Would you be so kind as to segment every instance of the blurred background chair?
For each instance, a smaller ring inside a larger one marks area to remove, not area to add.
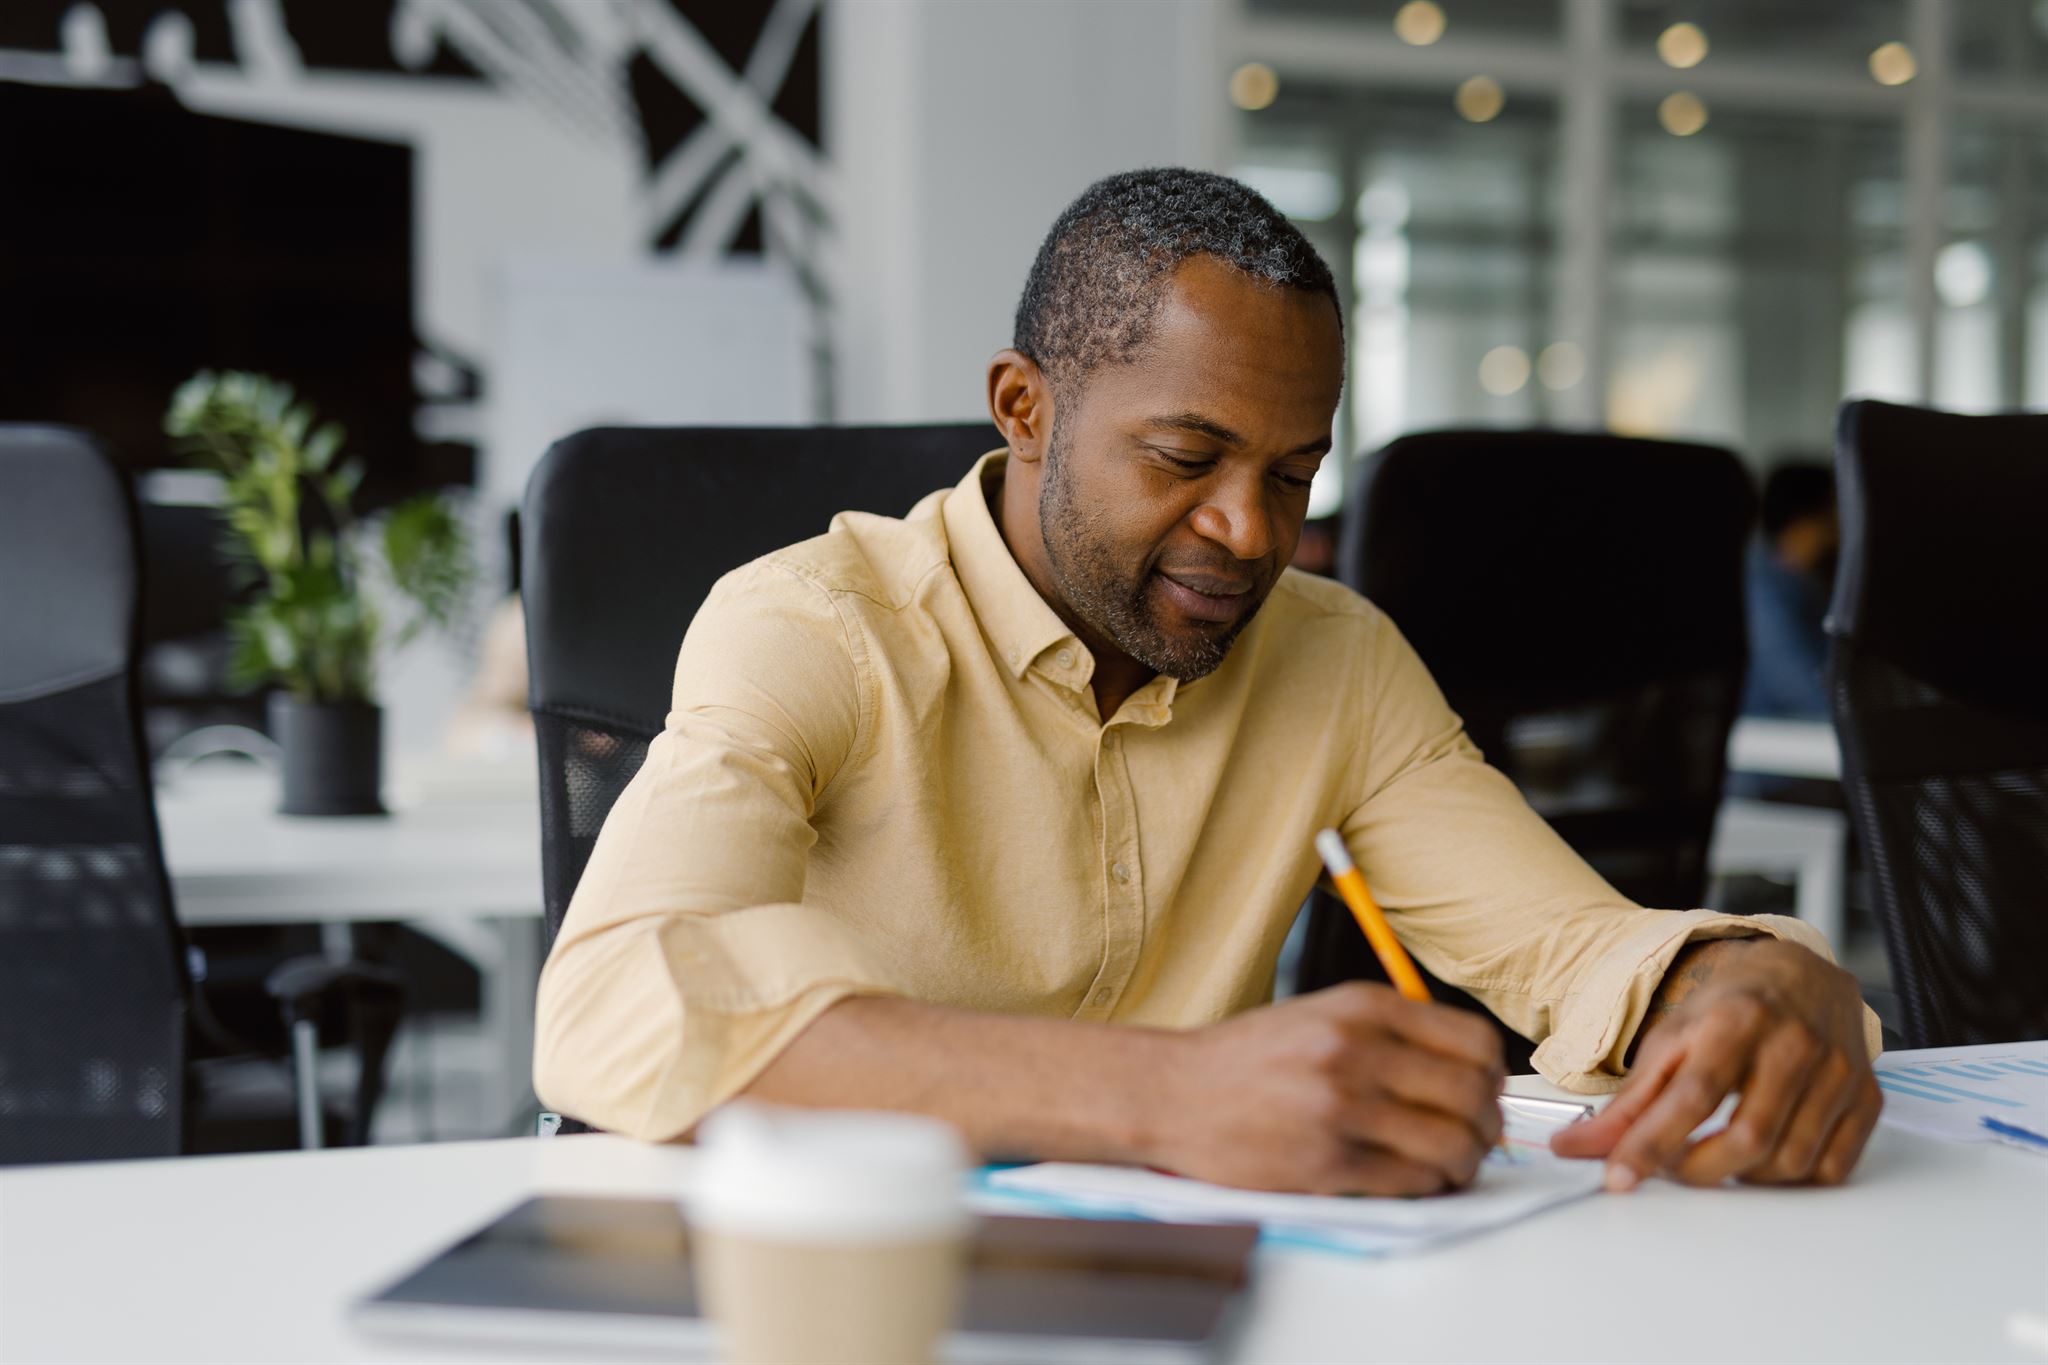
[[[1908,1047],[1943,1046],[2048,1038],[2048,624],[2048,554],[2041,537],[2048,500],[2048,415],[1961,416],[1861,400],[1844,405],[1837,430],[1844,547],[1829,618],[1831,696],[1852,820],[1867,854]]]
[[[216,1022],[174,918],[162,858],[138,703],[139,545],[136,505],[118,468],[89,436],[64,428],[0,425],[0,719],[0,1163],[95,1159],[364,1141],[383,1081],[383,1062],[402,1008],[402,989],[392,973],[361,963],[307,957],[278,964],[264,983],[278,1024],[276,1046],[251,1043]],[[353,1103],[344,1115],[327,1111],[318,1090],[317,1044],[345,1032],[360,1059]]]
[[[1447,431],[1400,438],[1364,460],[1351,495],[1338,557],[1339,576],[1388,613],[1419,652],[1477,745],[1570,845],[1624,895],[1651,907],[1702,905],[1728,737],[1744,679],[1743,555],[1755,505],[1750,480],[1732,452],[1709,446],[1566,432]],[[1297,983],[1304,991],[1350,979],[1383,979],[1366,943],[1339,902],[1315,893]],[[1507,1035],[1510,1069],[1527,1069],[1529,1043]],[[1463,993],[1441,986],[1438,997],[1471,1004]]]

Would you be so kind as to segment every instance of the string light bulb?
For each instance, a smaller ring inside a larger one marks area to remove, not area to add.
[[[1498,82],[1487,76],[1475,76],[1462,83],[1458,88],[1454,100],[1455,107],[1461,116],[1474,123],[1489,122],[1501,113],[1505,102],[1504,92]]]
[[[1689,91],[1678,91],[1668,96],[1658,105],[1658,119],[1666,131],[1675,136],[1688,137],[1700,132],[1708,123],[1708,111],[1703,101]]]
[[[1583,380],[1586,368],[1585,357],[1581,348],[1570,341],[1559,341],[1544,347],[1537,357],[1536,373],[1543,386],[1552,391],[1561,391],[1575,386]]]
[[[1678,22],[1667,27],[1657,39],[1656,48],[1661,59],[1668,65],[1677,69],[1689,69],[1697,65],[1708,55],[1709,47],[1705,34],[1697,25],[1690,22]]]
[[[1491,395],[1505,397],[1521,390],[1528,382],[1531,371],[1531,364],[1526,352],[1518,346],[1504,345],[1489,350],[1481,360],[1478,371],[1479,382],[1484,390]]]
[[[1894,87],[1910,82],[1917,73],[1917,62],[1910,48],[1902,42],[1892,41],[1882,45],[1872,52],[1869,59],[1869,69],[1873,78],[1883,85]]]
[[[1408,0],[1397,12],[1394,19],[1394,30],[1400,40],[1413,46],[1426,46],[1436,43],[1443,35],[1448,23],[1443,9],[1431,0]]]
[[[1269,65],[1261,62],[1248,62],[1238,67],[1229,77],[1228,92],[1232,103],[1242,110],[1254,112],[1267,108],[1276,100],[1279,89],[1278,76]]]

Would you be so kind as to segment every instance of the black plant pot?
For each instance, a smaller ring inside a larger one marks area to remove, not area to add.
[[[320,816],[381,814],[381,709],[367,704],[308,703],[283,693],[274,693],[269,701],[271,730],[283,753],[281,813],[291,815]]]

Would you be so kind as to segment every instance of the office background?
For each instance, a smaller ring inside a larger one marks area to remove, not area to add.
[[[482,567],[452,626],[385,663],[386,744],[396,761],[442,749],[515,567],[504,523],[549,441],[586,425],[971,422],[1037,240],[1062,205],[1100,174],[1171,162],[1236,173],[1297,220],[1331,263],[1350,306],[1351,381],[1311,514],[1334,528],[1354,458],[1402,434],[1450,426],[1587,428],[1728,445],[1758,474],[1790,458],[1827,459],[1837,404],[1858,395],[1978,412],[2048,405],[2048,4],[2024,0],[1166,0],[1002,5],[971,0],[405,0],[337,5],[268,0],[25,0],[0,10],[0,172],[36,210],[0,222],[0,286],[14,318],[0,362],[0,420],[70,421],[100,433],[155,503],[206,500],[160,430],[172,387],[201,366],[273,372],[348,427],[372,506],[430,486],[454,489]],[[1881,988],[1883,953],[1851,917],[1851,961]],[[1779,851],[1757,867],[1780,872],[1806,855]]]

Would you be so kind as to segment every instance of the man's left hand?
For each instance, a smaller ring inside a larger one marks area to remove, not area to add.
[[[1555,1135],[1551,1146],[1560,1157],[1607,1158],[1606,1188],[1623,1192],[1658,1172],[1690,1185],[1716,1185],[1731,1177],[1755,1183],[1841,1183],[1852,1170],[1877,1120],[1882,1103],[1864,1037],[1862,1002],[1853,976],[1800,946],[1767,938],[1690,944],[1673,964],[1641,1031],[1631,1072],[1617,1096],[1602,1112]],[[1694,1142],[1690,1135],[1731,1095],[1741,1096],[1728,1127]]]

